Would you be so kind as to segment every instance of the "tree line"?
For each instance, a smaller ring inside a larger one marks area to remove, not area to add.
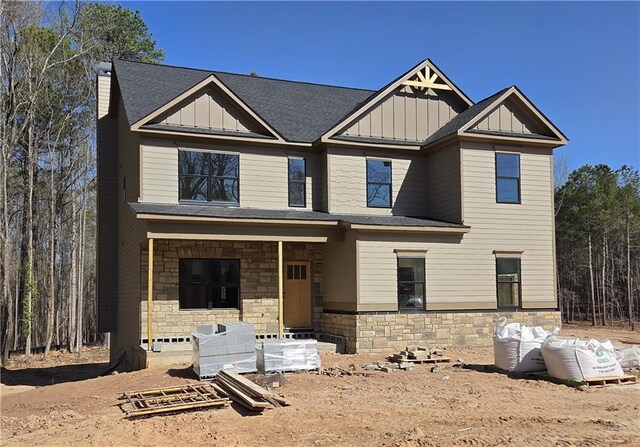
[[[606,165],[600,164],[595,166],[587,165],[573,171],[555,191],[557,274],[559,304],[565,321],[588,320],[594,325],[599,324],[605,325],[624,322],[633,328],[640,315],[640,177],[637,170],[627,166],[614,170]],[[556,173],[563,171],[556,166]]]
[[[52,345],[64,345],[71,351],[81,351],[83,344],[98,341],[96,298],[96,173],[95,133],[96,113],[96,64],[117,57],[156,63],[163,59],[163,52],[156,45],[139,13],[114,4],[53,2],[15,2],[1,1],[0,6],[0,74],[0,129],[1,143],[0,176],[0,277],[0,340],[2,357],[6,358],[9,352],[22,349],[29,355],[33,347],[44,347],[47,354]]]

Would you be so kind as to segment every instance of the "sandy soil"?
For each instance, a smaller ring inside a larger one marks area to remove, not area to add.
[[[543,381],[511,379],[505,375],[451,367],[433,373],[428,365],[417,365],[412,371],[391,373],[375,372],[369,376],[331,377],[310,373],[287,374],[280,391],[288,400],[290,406],[267,411],[260,415],[251,415],[234,407],[129,420],[124,419],[117,396],[124,391],[195,382],[186,364],[97,378],[106,368],[106,353],[91,349],[84,359],[62,354],[40,366],[37,359],[15,360],[2,370],[1,445],[81,445],[104,446],[119,445],[298,446],[530,446],[640,446],[640,384],[581,390]],[[618,340],[622,346],[640,342],[640,333],[616,329],[572,325],[563,327],[563,335]],[[491,349],[461,349],[447,351],[449,356],[474,364],[491,364],[493,355]],[[382,356],[323,354],[323,367],[338,366],[382,360]]]

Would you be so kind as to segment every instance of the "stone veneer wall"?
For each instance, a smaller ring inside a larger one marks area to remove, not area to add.
[[[325,312],[322,316],[323,332],[344,336],[346,353],[391,352],[403,349],[408,345],[455,346],[491,346],[493,329],[497,319],[504,316],[511,322],[519,322],[531,326],[541,326],[549,330],[561,326],[561,316],[559,311],[525,311],[516,312],[449,312],[402,314],[398,313],[364,314],[348,314]]]
[[[188,337],[201,324],[214,324],[241,320],[252,323],[256,334],[278,333],[278,265],[277,242],[201,241],[157,240],[154,252],[154,291],[152,335],[154,339]],[[240,309],[217,309],[179,310],[179,258],[240,259],[241,290]],[[284,261],[312,261],[312,288],[315,322],[319,327],[322,308],[322,253],[320,244],[304,243],[285,243],[283,248]],[[141,255],[141,340],[147,338],[147,288],[148,250],[143,247]]]

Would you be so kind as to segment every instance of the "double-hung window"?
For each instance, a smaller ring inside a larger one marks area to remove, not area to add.
[[[498,308],[518,308],[521,304],[521,258],[496,257],[496,264],[497,300]]]
[[[239,204],[239,156],[235,154],[211,152],[202,152],[182,150],[179,153],[179,200],[184,201],[202,201],[229,204]]]
[[[303,158],[288,158],[288,201],[290,207],[306,207],[306,160]]]
[[[392,202],[391,198],[392,190],[391,186],[392,182],[392,166],[391,161],[378,160],[372,159],[367,159],[366,163],[367,185],[367,207],[391,208]]]
[[[398,307],[400,310],[407,309],[425,309],[425,257],[398,257],[397,271],[398,285]]]
[[[521,203],[520,190],[520,155],[511,153],[496,153],[496,199],[498,203]]]
[[[179,297],[180,309],[203,309],[226,308],[239,308],[240,284],[240,260],[218,259],[179,259]]]

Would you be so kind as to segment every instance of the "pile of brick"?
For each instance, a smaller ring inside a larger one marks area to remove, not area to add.
[[[251,323],[237,322],[223,324],[218,324],[215,331],[213,325],[202,325],[197,327],[196,333],[192,334],[192,345],[193,351],[192,358],[194,371],[201,379],[215,377],[221,369],[229,369],[238,373],[256,372],[255,332]]]

